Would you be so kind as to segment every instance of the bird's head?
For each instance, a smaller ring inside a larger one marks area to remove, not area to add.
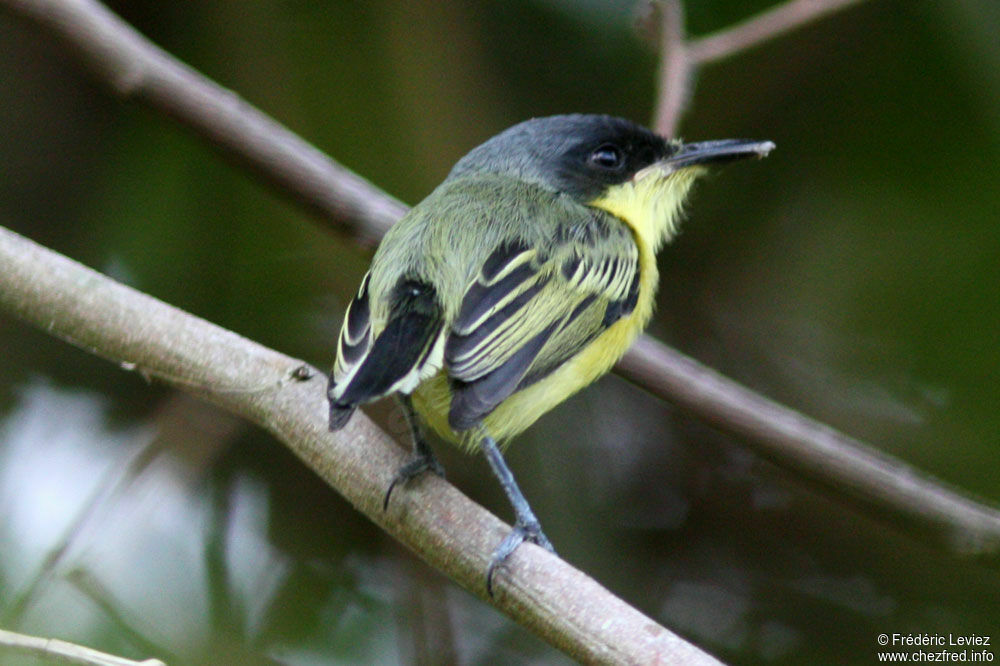
[[[711,164],[767,155],[775,146],[772,142],[735,139],[694,143],[667,140],[646,128],[624,119],[603,115],[575,114],[532,119],[513,126],[474,149],[457,163],[449,176],[449,180],[475,173],[493,173],[512,177],[570,197],[582,204],[602,209],[623,220],[655,247],[672,235],[677,217],[691,184]]]

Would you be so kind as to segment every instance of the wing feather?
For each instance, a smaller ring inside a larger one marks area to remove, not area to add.
[[[483,268],[465,291],[459,313],[446,335],[443,360],[452,384],[452,399],[448,422],[457,431],[471,428],[511,394],[541,380],[635,308],[640,284],[638,250],[629,231],[616,221],[595,217],[587,229],[559,230],[550,247],[534,248],[521,239],[498,246],[483,264]]]

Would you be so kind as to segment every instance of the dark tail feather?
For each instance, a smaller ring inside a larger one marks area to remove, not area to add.
[[[397,284],[391,297],[392,307],[387,325],[375,339],[370,348],[364,348],[365,354],[349,383],[338,391],[334,391],[334,381],[331,374],[327,395],[330,402],[330,430],[338,430],[348,422],[357,406],[383,396],[398,382],[424,363],[443,324],[441,309],[436,300],[436,293],[433,286],[422,282],[403,279]],[[351,326],[350,316],[346,326]]]
[[[340,430],[350,419],[357,407],[353,405],[342,405],[331,402],[329,413],[329,431],[335,431]]]
[[[424,362],[442,326],[442,315],[433,286],[421,282],[402,280],[397,286],[392,297],[393,305],[387,325],[378,335],[348,385],[341,390],[333,404],[341,406],[362,404],[386,394],[392,386]]]

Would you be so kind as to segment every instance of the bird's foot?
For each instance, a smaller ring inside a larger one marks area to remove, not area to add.
[[[397,471],[386,492],[383,502],[383,511],[387,510],[391,495],[397,485],[404,484],[414,478],[420,476],[426,472],[430,472],[442,478],[446,477],[443,467],[431,452],[429,448],[425,448],[422,452],[417,453]]]
[[[493,590],[492,585],[493,577],[497,569],[503,566],[509,557],[523,542],[528,541],[540,546],[550,552],[555,553],[552,544],[542,531],[540,524],[536,521],[531,521],[523,524],[519,522],[514,525],[511,531],[504,539],[493,553],[486,573],[486,588],[489,595],[493,598]]]

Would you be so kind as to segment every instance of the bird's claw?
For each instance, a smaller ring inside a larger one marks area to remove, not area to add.
[[[508,558],[523,542],[528,541],[540,546],[550,552],[555,553],[552,544],[542,531],[539,523],[535,521],[527,524],[516,523],[510,532],[495,550],[491,558],[486,575],[486,589],[490,597],[494,597],[492,583],[494,574],[497,569],[503,566]]]
[[[395,487],[423,474],[426,472],[430,472],[442,478],[445,478],[445,472],[443,467],[434,456],[429,454],[425,455],[416,455],[401,467],[397,471],[390,484],[383,499],[383,511],[387,510],[391,495]]]

